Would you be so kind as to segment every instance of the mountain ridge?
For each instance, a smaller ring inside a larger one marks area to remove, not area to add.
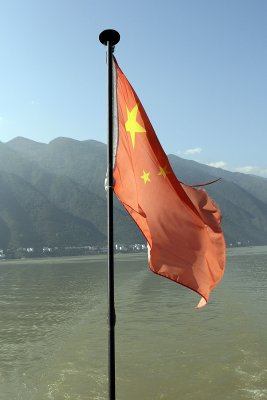
[[[77,245],[86,243],[104,245],[106,241],[106,195],[104,189],[104,181],[106,173],[106,145],[95,140],[87,140],[81,141],[70,138],[58,137],[48,143],[40,143],[21,137],[17,137],[6,143],[0,143],[0,187],[5,187],[11,204],[17,199],[22,222],[17,226],[15,222],[18,215],[14,207],[7,212],[7,200],[0,196],[0,249],[10,246],[30,245],[37,241],[41,247],[47,245],[50,231],[51,245],[62,243]],[[190,185],[200,184],[221,178],[220,182],[204,187],[221,209],[223,216],[222,224],[228,245],[267,244],[267,179],[224,170],[187,160],[172,154],[168,157],[178,180]],[[117,242],[126,243],[144,242],[142,235],[119,202],[115,199],[114,204],[115,238]],[[63,232],[61,241],[55,236],[55,232]],[[67,229],[68,224],[73,227],[73,236]],[[25,194],[22,189],[22,180],[24,184]],[[38,228],[38,224],[43,225],[43,229]],[[11,235],[13,229],[18,233]],[[5,182],[5,174],[9,181]],[[29,230],[25,225],[29,224]]]

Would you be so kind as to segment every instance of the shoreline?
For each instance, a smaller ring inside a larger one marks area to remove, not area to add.
[[[99,261],[103,262],[103,261],[107,260],[107,254],[97,254],[93,255],[72,256],[52,257],[47,257],[31,258],[9,259],[4,259],[0,260],[0,265],[21,264],[32,264],[36,263],[41,264],[50,264],[75,263],[84,263],[87,259],[89,263],[90,262],[95,261]],[[145,252],[136,253],[120,253],[114,254],[114,259],[123,259],[124,257],[128,259],[136,257],[139,258],[147,258],[147,253]]]
[[[49,257],[24,258],[14,259],[0,259],[0,265],[9,265],[42,264],[46,264],[50,265],[52,264],[75,263],[83,263],[86,261],[90,262],[94,261],[98,261],[102,262],[107,260],[107,254],[95,254],[89,255],[71,256]],[[239,247],[231,248],[227,248],[226,256],[229,257],[241,255],[248,255],[252,256],[254,254],[267,254],[267,245],[263,245],[259,246]],[[143,258],[147,260],[147,252],[129,252],[125,253],[114,253],[114,259],[129,259],[136,258],[141,259]]]

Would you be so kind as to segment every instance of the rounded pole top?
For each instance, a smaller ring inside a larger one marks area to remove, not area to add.
[[[107,29],[107,30],[102,31],[99,36],[99,38],[100,42],[104,45],[107,45],[107,42],[110,42],[112,46],[115,46],[120,40],[120,34],[115,30],[111,29]]]

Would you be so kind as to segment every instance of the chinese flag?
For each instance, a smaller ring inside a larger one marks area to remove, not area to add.
[[[170,279],[195,291],[202,297],[198,307],[205,305],[212,290],[222,278],[225,266],[225,243],[223,233],[220,226],[221,216],[220,211],[204,190],[199,190],[186,185],[178,181],[163,150],[141,103],[135,92],[119,67],[115,59],[113,59],[113,70],[115,87],[114,100],[114,142],[116,146],[114,157],[114,192],[135,221],[142,232],[148,243],[148,256],[150,269],[155,273]]]

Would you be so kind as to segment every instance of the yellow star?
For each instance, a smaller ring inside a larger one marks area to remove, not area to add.
[[[150,172],[145,172],[143,169],[143,175],[141,176],[141,180],[142,178],[145,184],[148,182],[151,182],[150,177]]]
[[[160,172],[158,174],[159,176],[163,176],[165,178],[168,173],[169,175],[169,171],[167,170],[167,166],[163,167],[160,166]]]
[[[130,111],[129,111],[127,106],[126,105],[127,111],[127,115],[128,119],[125,124],[126,131],[130,133],[131,138],[133,146],[134,149],[135,143],[135,134],[138,133],[145,133],[146,131],[143,126],[142,126],[136,121],[138,109],[138,105],[136,104],[134,108]]]

